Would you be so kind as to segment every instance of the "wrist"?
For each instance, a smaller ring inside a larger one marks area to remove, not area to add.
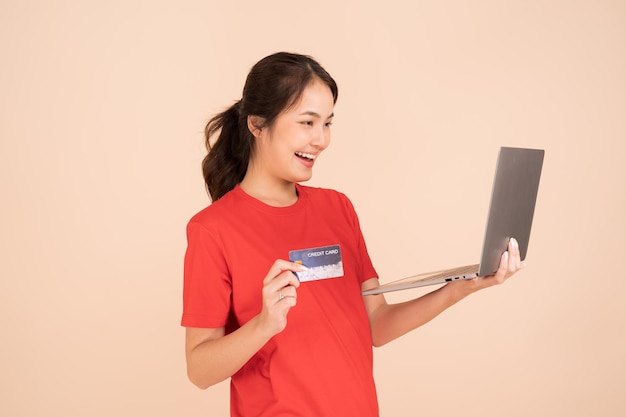
[[[265,320],[261,317],[262,313],[253,317],[248,323],[251,327],[251,331],[255,338],[258,338],[264,344],[272,338],[276,333],[271,327],[267,325]]]
[[[447,298],[450,304],[451,305],[455,304],[462,300],[472,293],[473,291],[470,290],[470,286],[473,286],[471,281],[456,281],[458,282],[449,283],[445,285],[442,289],[447,292]]]

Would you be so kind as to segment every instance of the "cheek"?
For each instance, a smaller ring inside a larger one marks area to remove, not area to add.
[[[300,129],[292,129],[285,132],[285,134],[282,138],[282,146],[287,149],[294,151],[299,150],[310,142],[309,135],[305,132]]]

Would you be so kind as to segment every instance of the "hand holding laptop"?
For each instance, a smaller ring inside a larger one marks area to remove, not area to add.
[[[521,259],[519,244],[515,238],[511,238],[508,244],[507,250],[502,254],[499,266],[495,274],[481,278],[477,277],[469,280],[457,280],[449,284],[454,290],[457,299],[459,300],[479,290],[504,283],[506,280],[525,267],[525,263]]]

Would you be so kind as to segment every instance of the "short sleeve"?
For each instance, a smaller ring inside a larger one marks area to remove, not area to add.
[[[347,196],[341,194],[351,219],[357,248],[357,252],[360,259],[359,277],[359,282],[362,283],[372,278],[378,278],[378,275],[373,265],[367,249],[366,243],[360,227],[358,216],[351,202]]]
[[[230,274],[224,256],[223,246],[218,236],[202,224],[191,220],[187,226],[187,248],[184,260],[183,311],[181,325],[187,327],[215,328],[226,326],[231,306],[231,298],[232,288]]]

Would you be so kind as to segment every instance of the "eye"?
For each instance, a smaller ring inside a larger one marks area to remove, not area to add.
[[[300,123],[307,126],[313,126],[313,121],[303,121],[301,122]]]
[[[329,127],[332,126],[333,122],[331,121],[325,123],[325,127]]]

